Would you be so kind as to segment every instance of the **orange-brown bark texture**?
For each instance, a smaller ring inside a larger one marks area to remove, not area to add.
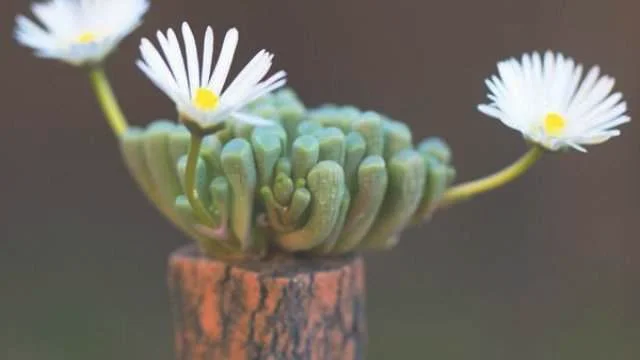
[[[281,360],[363,360],[366,341],[364,267],[361,257],[354,255],[328,259],[288,258],[257,262],[228,263],[205,257],[194,246],[187,246],[173,253],[170,258],[169,283],[174,319],[177,360],[246,360],[250,359]]]

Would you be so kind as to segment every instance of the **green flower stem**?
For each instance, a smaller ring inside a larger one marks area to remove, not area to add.
[[[90,69],[90,79],[93,89],[109,124],[115,134],[119,137],[127,130],[128,126],[126,119],[113,92],[107,77],[102,67],[97,66]]]
[[[189,202],[194,212],[196,219],[204,225],[210,226],[214,223],[213,219],[202,202],[198,193],[198,191],[195,185],[197,164],[202,143],[203,136],[197,133],[193,132],[191,134],[191,142],[187,160],[185,178],[185,192]]]
[[[487,192],[502,186],[519,177],[531,167],[544,153],[544,149],[540,146],[534,145],[532,148],[513,164],[493,174],[480,179],[457,185],[449,189],[443,196],[439,206],[446,206],[454,204],[460,201],[468,199],[479,194]]]

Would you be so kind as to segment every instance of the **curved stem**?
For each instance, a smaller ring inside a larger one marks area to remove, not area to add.
[[[200,150],[202,142],[202,135],[191,133],[191,143],[187,159],[185,179],[185,193],[197,219],[204,225],[213,225],[213,219],[202,202],[195,185],[196,179],[197,162],[198,162]]]
[[[513,164],[491,175],[475,180],[457,185],[449,189],[443,196],[441,202],[441,206],[450,205],[469,198],[479,194],[487,192],[502,186],[507,183],[517,178],[529,169],[541,157],[544,152],[543,148],[537,145],[533,147]]]
[[[126,131],[128,125],[125,117],[121,109],[110,85],[107,77],[102,67],[98,66],[90,69],[90,78],[93,89],[109,124],[116,136],[119,136]]]

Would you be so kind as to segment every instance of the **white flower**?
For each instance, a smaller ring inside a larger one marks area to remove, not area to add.
[[[624,114],[627,110],[626,104],[622,99],[622,94],[618,92],[611,94],[615,81],[609,76],[600,76],[600,69],[596,66],[591,68],[583,79],[583,67],[572,59],[549,51],[544,54],[544,58],[538,53],[524,54],[520,62],[513,58],[498,63],[499,77],[495,75],[485,81],[491,93],[487,97],[493,102],[477,106],[480,111],[487,115],[498,119],[508,126],[519,131],[529,140],[539,144],[550,150],[556,150],[569,147],[582,151],[586,151],[582,145],[599,144],[621,133],[615,127],[630,121],[630,117]]]
[[[207,28],[204,40],[204,48],[202,56],[202,64],[199,64],[199,57],[194,36],[186,21],[182,26],[186,57],[185,61],[176,35],[172,28],[168,30],[166,36],[158,30],[157,37],[166,61],[148,39],[143,38],[140,47],[142,58],[137,64],[156,86],[175,102],[178,112],[188,121],[194,122],[204,129],[214,126],[230,118],[257,125],[263,125],[271,123],[261,118],[247,114],[241,111],[247,104],[268,93],[286,84],[286,72],[280,71],[262,81],[272,65],[273,55],[261,49],[227,87],[223,90],[232,62],[238,41],[238,32],[235,28],[227,30],[217,62],[212,71],[214,48],[214,34],[211,26]]]
[[[57,59],[76,65],[99,62],[117,46],[119,42],[139,25],[142,17],[149,7],[148,0],[50,0],[50,2],[33,4],[31,8],[33,13],[42,26],[22,15],[16,18],[15,39],[23,45],[34,49],[37,56],[45,58]]]

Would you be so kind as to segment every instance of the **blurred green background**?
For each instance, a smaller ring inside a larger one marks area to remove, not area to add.
[[[640,248],[639,241],[640,126],[637,121],[623,127],[623,136],[584,154],[549,155],[526,176],[510,186],[438,214],[431,223],[408,230],[395,251],[368,256],[370,347],[368,359],[529,359],[632,360],[640,358]],[[208,23],[219,33],[232,25],[240,28],[239,59],[246,59],[262,46],[274,51],[276,67],[288,70],[290,83],[309,106],[338,101],[380,111],[411,125],[416,139],[438,134],[451,144],[461,180],[478,177],[506,164],[525,151],[520,136],[474,110],[485,98],[484,78],[494,72],[496,60],[530,50],[558,49],[589,66],[596,64],[618,79],[617,88],[625,94],[634,117],[638,105],[640,60],[639,25],[640,3],[627,0],[495,0],[473,1],[377,0],[307,1],[155,0],[143,26],[122,45],[107,67],[131,123],[141,124],[174,114],[173,106],[134,66],[139,38],[187,19],[201,34]],[[0,101],[3,115],[0,125],[0,360],[173,359],[172,334],[165,279],[167,254],[187,241],[145,201],[124,168],[114,139],[100,114],[83,72],[61,64],[35,59],[11,40],[14,15],[28,12],[27,0],[3,0],[0,13]]]

